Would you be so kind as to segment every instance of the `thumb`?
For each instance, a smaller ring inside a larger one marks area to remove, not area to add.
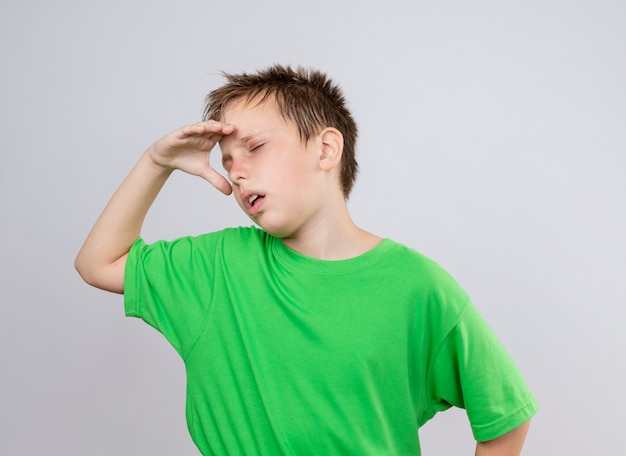
[[[199,176],[207,181],[221,192],[226,195],[230,195],[232,192],[232,186],[225,177],[220,174],[211,167],[209,167]]]

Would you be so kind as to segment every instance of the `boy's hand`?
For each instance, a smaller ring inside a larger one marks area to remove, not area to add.
[[[233,191],[229,182],[211,166],[209,159],[211,151],[223,136],[231,134],[235,129],[234,125],[222,123],[210,120],[182,127],[166,135],[152,145],[147,152],[153,163],[167,169],[179,169],[190,174],[202,177],[223,193],[228,195]]]

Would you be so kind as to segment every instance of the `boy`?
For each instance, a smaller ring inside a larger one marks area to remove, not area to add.
[[[354,153],[357,130],[339,88],[320,72],[274,66],[255,74],[226,75],[227,84],[208,95],[203,122],[180,128],[157,141],[147,150],[103,211],[76,258],[76,269],[89,284],[125,295],[125,314],[141,318],[161,332],[184,359],[188,383],[187,420],[191,436],[203,454],[234,455],[420,455],[418,428],[436,413],[453,405],[466,408],[477,442],[477,455],[518,455],[537,405],[513,363],[456,282],[437,265],[411,249],[358,228],[351,219],[345,204],[358,171]],[[233,193],[241,207],[259,227],[228,229],[211,234],[146,245],[139,236],[144,217],[168,177],[176,168],[203,178],[225,194]],[[209,165],[209,155],[218,142],[228,181]]]

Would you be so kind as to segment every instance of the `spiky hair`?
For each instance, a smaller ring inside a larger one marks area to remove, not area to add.
[[[244,73],[236,74],[222,73],[227,82],[222,86],[207,95],[203,115],[204,120],[222,120],[223,113],[233,101],[242,99],[247,102],[258,99],[260,103],[270,97],[274,100],[282,116],[296,125],[302,140],[306,141],[326,127],[334,127],[342,133],[344,142],[341,165],[340,180],[344,197],[348,198],[355,182],[358,171],[358,164],[355,157],[355,149],[358,130],[355,122],[346,106],[346,101],[341,89],[327,75],[320,71],[301,67],[293,68],[281,65],[275,65],[252,74]]]

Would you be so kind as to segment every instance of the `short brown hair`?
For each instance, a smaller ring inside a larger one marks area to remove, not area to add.
[[[293,122],[297,127],[301,138],[306,141],[325,127],[334,127],[342,133],[344,142],[340,176],[341,187],[345,198],[349,196],[355,181],[358,170],[358,164],[355,157],[355,148],[357,136],[357,126],[346,106],[346,102],[340,87],[320,71],[301,67],[294,69],[288,66],[275,65],[253,74],[242,73],[238,74],[222,73],[228,82],[207,95],[203,115],[204,120],[220,120],[225,109],[231,102],[243,98],[249,101],[261,95],[261,102],[269,97],[273,97],[282,116]]]

